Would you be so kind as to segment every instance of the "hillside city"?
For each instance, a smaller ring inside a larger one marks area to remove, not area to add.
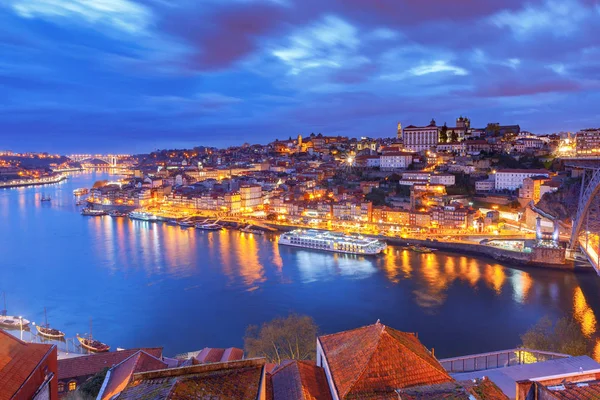
[[[565,161],[600,157],[600,129],[585,129],[576,133],[532,134],[515,125],[488,124],[483,128],[472,128],[470,119],[460,116],[451,127],[433,120],[426,126],[398,125],[396,135],[389,138],[353,138],[312,133],[265,144],[248,144],[222,149],[200,146],[189,149],[158,150],[144,155],[60,155],[0,152],[0,187],[15,187],[62,182],[67,172],[85,169],[112,169],[120,176],[116,181],[97,181],[93,187],[77,189],[83,215],[139,218],[191,224],[200,221],[239,227],[258,234],[299,228],[325,230],[375,237],[393,244],[413,245],[415,250],[426,252],[432,246],[452,252],[481,254],[525,265],[563,269],[592,269],[586,259],[569,253],[565,244],[571,231],[581,184],[581,170]],[[162,347],[67,355],[52,344],[28,343],[0,330],[0,399],[192,399],[450,399],[584,399],[600,392],[600,365],[589,357],[523,349],[438,360],[433,349],[426,348],[415,333],[401,332],[378,321],[371,325],[336,333],[315,336],[306,353],[292,352],[290,358],[248,355],[242,348],[205,348],[180,355],[163,355]],[[598,248],[598,236],[588,233],[591,253]]]

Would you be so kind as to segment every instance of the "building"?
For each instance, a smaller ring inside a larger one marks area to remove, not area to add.
[[[578,156],[587,155],[593,155],[600,156],[600,127],[595,129],[585,129],[581,131],[576,134],[576,153]]]
[[[366,168],[377,168],[381,166],[381,160],[380,156],[376,155],[363,155],[361,156],[357,156],[355,159],[355,164],[357,167]]]
[[[134,373],[126,387],[118,397],[119,400],[160,399],[232,399],[267,400],[267,383],[265,365],[265,358],[255,358],[245,360],[226,362],[218,362],[165,369],[154,371]]]
[[[267,375],[267,384],[271,389],[273,400],[332,400],[326,376],[323,368],[319,367],[312,361],[302,361],[290,360],[284,362]]]
[[[446,371],[430,351],[421,344],[416,334],[401,332],[383,325],[379,321],[375,324],[343,332],[317,337],[317,365],[324,369],[332,399],[337,400],[359,399],[364,400],[384,400],[405,399],[399,395],[403,390],[416,387],[446,384],[450,387],[459,385]],[[482,388],[482,398],[506,400],[506,397],[492,397],[491,387],[495,394],[499,389],[491,383],[489,388]],[[405,397],[409,399],[417,398],[422,399],[431,397]]]
[[[402,135],[404,147],[409,150],[418,152],[433,149],[435,149],[439,141],[439,135],[441,128],[437,126],[435,120],[432,119],[429,125],[424,127],[419,127],[412,125],[410,125],[404,128]]]
[[[536,203],[541,199],[541,188],[543,184],[550,180],[549,178],[541,176],[533,176],[533,177],[524,178],[522,186],[519,190],[519,198],[526,200],[533,201]]]
[[[509,190],[513,191],[521,187],[523,184],[524,179],[535,176],[549,177],[550,173],[546,170],[524,169],[505,169],[499,170],[495,173],[495,190]]]
[[[480,180],[475,182],[475,189],[477,193],[484,193],[493,191],[495,188],[495,178],[492,177],[484,180]]]
[[[89,355],[58,360],[58,393],[59,397],[64,397],[70,392],[74,391],[91,377],[101,372],[106,368],[110,368],[120,363],[134,354],[141,350],[154,357],[160,359],[162,356],[162,348],[145,348],[143,349],[135,349],[93,354]]]
[[[54,400],[58,399],[57,360],[57,350],[56,345],[28,343],[22,341],[0,329],[0,400],[7,400],[12,399]]]
[[[467,229],[473,225],[473,219],[474,213],[469,209],[456,204],[434,208],[431,213],[431,224],[435,227],[445,229]]]
[[[405,169],[409,167],[412,163],[414,154],[409,152],[385,152],[380,157],[380,166],[381,170],[386,170],[388,171],[398,169]]]
[[[242,212],[248,212],[255,211],[263,205],[262,198],[262,188],[260,185],[252,184],[246,185],[240,185],[240,205]]]

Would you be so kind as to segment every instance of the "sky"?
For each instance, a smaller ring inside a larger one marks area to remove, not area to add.
[[[189,147],[201,145],[223,147],[247,143],[263,143],[311,132],[356,137],[393,137],[398,124],[427,125],[432,118],[451,127],[458,116],[470,116],[473,127],[484,127],[487,123],[520,124],[521,128],[539,134],[600,126],[600,2],[587,0],[535,0],[528,2],[512,0],[169,0],[0,0],[0,148],[16,151],[46,151],[66,154],[82,152],[141,153],[156,149]]]

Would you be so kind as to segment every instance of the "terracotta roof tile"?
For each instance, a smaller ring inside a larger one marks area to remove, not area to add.
[[[44,359],[54,346],[52,345],[26,343],[5,332],[0,329],[0,400],[11,399],[14,394],[19,390],[21,386],[36,368],[40,362]]]
[[[120,400],[152,400],[156,399],[183,400],[202,398],[236,400],[256,399],[261,389],[261,383],[263,378],[265,359],[250,359],[223,363],[214,363],[135,374],[132,380],[118,398]]]
[[[112,398],[115,395],[119,393],[126,387],[134,373],[157,370],[167,368],[167,364],[155,357],[145,352],[140,350],[112,368],[107,376],[103,392],[101,398],[103,400]]]
[[[595,381],[572,383],[567,383],[562,385],[546,386],[543,391],[547,398],[559,400],[577,400],[600,399],[600,381]]]
[[[316,366],[314,362],[306,361],[290,361],[275,370],[271,377],[270,376],[273,396],[273,400],[331,400],[331,396],[325,373],[323,368]]]
[[[398,390],[398,397],[402,400],[508,400],[508,398],[492,381],[487,378],[481,379],[450,382],[440,384],[414,387]]]
[[[372,325],[340,333],[318,337],[324,351],[331,374],[340,398],[345,399],[363,399],[386,398],[387,393],[392,393],[398,388],[454,381],[440,364],[413,334],[401,332],[379,323]]]
[[[58,379],[61,380],[78,377],[82,377],[94,375],[106,368],[110,368],[126,359],[140,350],[142,350],[151,355],[157,358],[162,358],[162,348],[143,348],[139,349],[133,349],[111,352],[92,354],[84,356],[58,360]]]

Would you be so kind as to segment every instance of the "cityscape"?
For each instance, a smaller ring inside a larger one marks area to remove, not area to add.
[[[164,2],[160,0],[10,0],[0,6],[0,98],[4,99],[0,124],[0,400],[254,399],[259,400],[471,400],[598,399],[600,392],[600,134],[598,62],[598,4],[578,0],[496,4],[419,5],[403,1],[296,2],[284,1]]]

